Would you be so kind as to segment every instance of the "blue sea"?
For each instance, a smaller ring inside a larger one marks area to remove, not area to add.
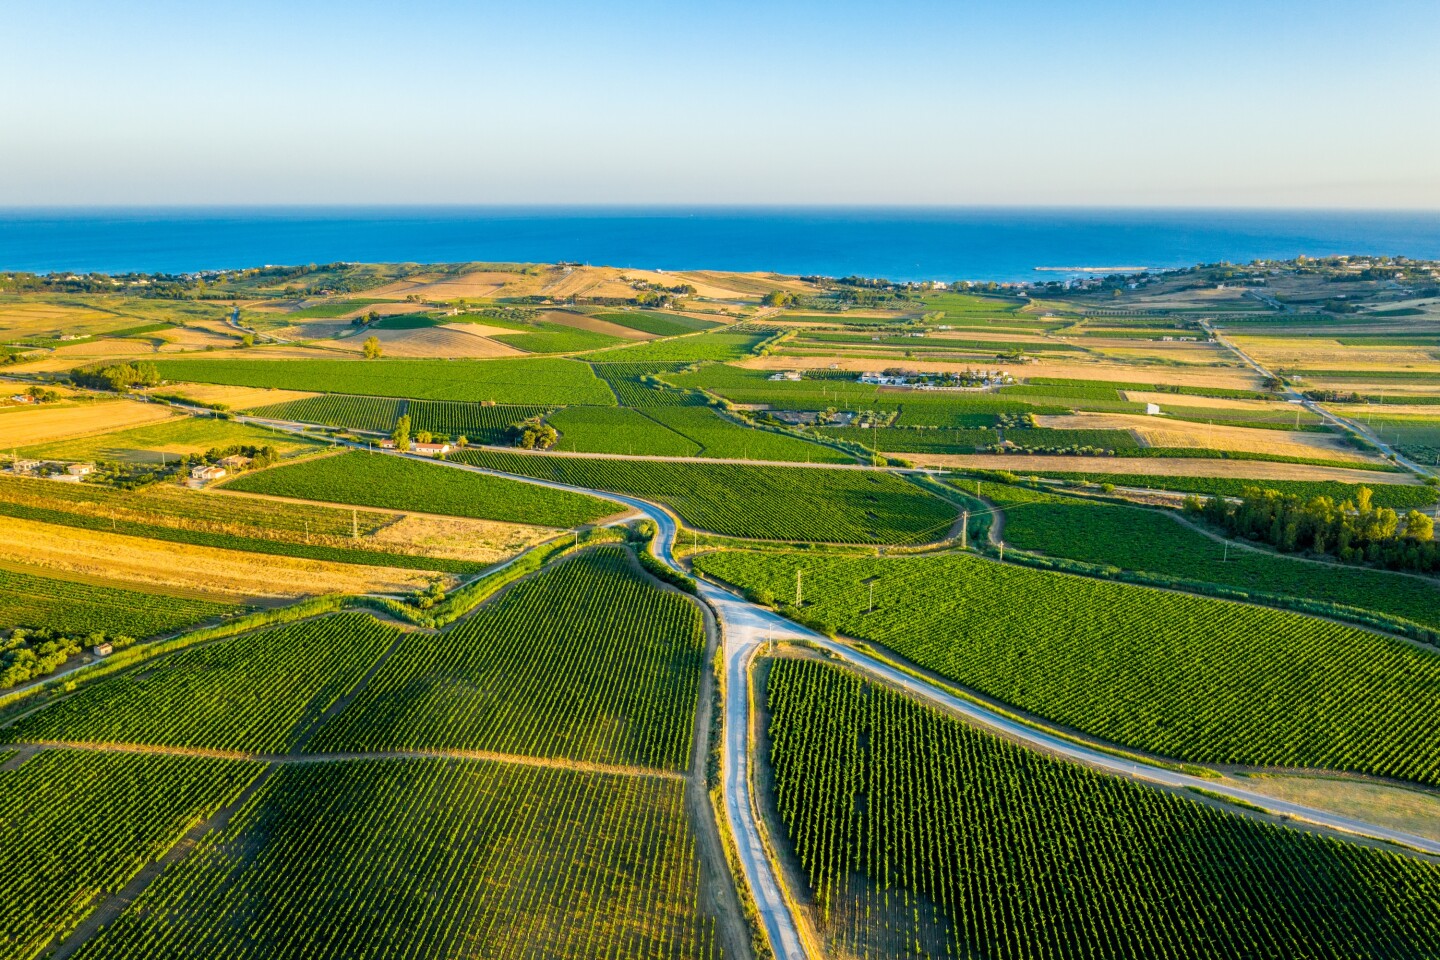
[[[1167,268],[1205,262],[1354,254],[1384,254],[1440,259],[1440,211],[1423,213],[987,208],[575,208],[539,207],[231,208],[0,209],[0,270],[88,272],[183,272],[274,264],[358,262],[566,261],[634,268],[752,270],[837,276],[854,274],[898,280],[1037,280],[1112,268]]]

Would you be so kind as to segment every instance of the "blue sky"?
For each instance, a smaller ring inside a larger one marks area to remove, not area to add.
[[[8,7],[0,83],[7,96],[0,136],[0,204],[337,203],[1013,204],[1440,208],[1440,56],[1440,2],[1349,2],[959,2],[610,2],[492,3],[445,0],[255,3],[49,0]]]

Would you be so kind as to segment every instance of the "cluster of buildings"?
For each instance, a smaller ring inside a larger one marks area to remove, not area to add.
[[[446,454],[457,448],[447,442],[427,442],[411,441],[407,452],[428,456],[440,456]],[[395,440],[388,438],[378,441],[379,446],[386,449],[393,449],[395,445]]]

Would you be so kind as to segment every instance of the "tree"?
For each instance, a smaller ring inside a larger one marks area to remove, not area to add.
[[[381,358],[383,354],[383,350],[380,342],[377,337],[372,335],[365,340],[363,346],[365,359],[372,360]]]
[[[1412,509],[1405,517],[1405,537],[1416,542],[1429,542],[1434,540],[1434,522],[1431,517],[1417,510]]]
[[[396,450],[403,451],[408,451],[410,447],[410,434],[411,422],[408,414],[399,417],[391,436]]]
[[[246,333],[241,338],[241,343],[242,347],[247,348],[253,347],[255,343],[255,338],[253,334]]]

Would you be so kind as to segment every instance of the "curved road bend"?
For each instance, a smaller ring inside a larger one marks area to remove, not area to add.
[[[697,581],[700,594],[717,609],[724,639],[725,713],[722,776],[726,813],[745,877],[778,960],[807,958],[807,952],[795,917],[790,913],[774,866],[761,841],[756,802],[751,793],[748,732],[751,709],[748,670],[750,662],[768,641],[804,640],[826,650],[870,678],[888,682],[913,695],[1033,747],[1115,775],[1174,788],[1197,788],[1251,805],[1267,812],[1344,833],[1391,842],[1440,857],[1440,842],[1135,760],[1121,758],[1010,718],[979,704],[948,692],[851,647],[829,639],[704,580]],[[659,560],[683,573],[671,550],[678,532],[678,522],[666,508],[635,497],[532,478],[429,457],[385,451],[387,455],[402,456],[459,469],[602,498],[628,506],[655,523],[658,531],[652,547]]]

